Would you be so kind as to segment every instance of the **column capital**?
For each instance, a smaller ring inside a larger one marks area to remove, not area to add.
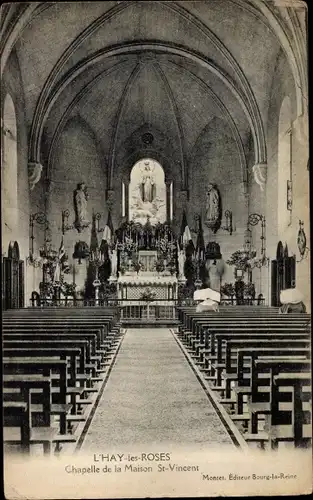
[[[30,189],[32,191],[37,183],[39,182],[43,170],[43,166],[38,162],[28,162],[28,177]]]
[[[261,191],[264,191],[264,188],[266,184],[267,178],[267,164],[265,163],[258,163],[253,166],[252,169],[254,175],[254,179],[256,183],[260,186]]]

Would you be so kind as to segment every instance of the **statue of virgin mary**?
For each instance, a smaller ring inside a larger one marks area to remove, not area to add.
[[[74,198],[75,220],[75,225],[78,229],[83,225],[90,222],[87,219],[87,209],[88,193],[86,185],[83,183],[79,183],[74,193]]]
[[[155,197],[155,182],[149,162],[144,162],[144,167],[142,180],[141,185],[141,193],[142,201],[152,203]]]
[[[207,188],[206,197],[206,217],[205,222],[208,227],[214,227],[218,221],[220,217],[220,196],[218,190],[214,186],[214,185],[210,183]]]

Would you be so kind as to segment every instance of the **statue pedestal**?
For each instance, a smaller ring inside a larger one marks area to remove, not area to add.
[[[100,280],[95,280],[93,281],[93,285],[95,288],[95,305],[98,306],[99,304],[99,287],[101,284]]]
[[[195,282],[195,289],[197,290],[201,289],[202,284],[202,280],[198,280],[198,278]]]

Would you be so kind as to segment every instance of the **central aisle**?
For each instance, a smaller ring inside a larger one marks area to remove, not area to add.
[[[169,329],[165,328],[140,328],[127,330],[114,366],[82,446],[81,452],[94,452],[117,448],[148,446],[154,445],[179,446],[211,447],[220,444],[233,445],[230,438],[200,384]]]

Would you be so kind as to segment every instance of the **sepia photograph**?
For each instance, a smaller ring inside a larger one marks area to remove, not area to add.
[[[312,494],[312,421],[310,251],[308,93],[308,7],[303,0],[132,0],[118,1],[5,2],[0,9],[1,102],[2,385],[4,493],[7,500],[44,500],[258,496]]]

